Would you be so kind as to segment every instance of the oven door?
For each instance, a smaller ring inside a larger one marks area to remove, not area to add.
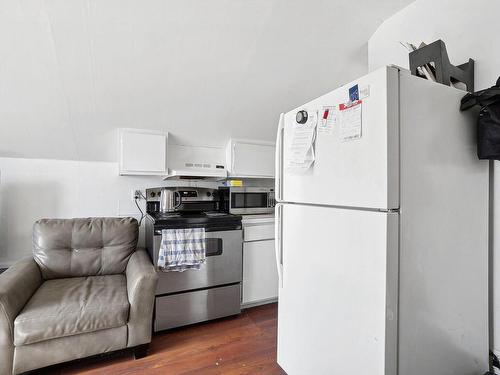
[[[156,295],[161,295],[222,285],[241,282],[242,278],[242,229],[237,230],[215,231],[206,231],[206,262],[201,266],[200,270],[187,270],[183,272],[158,272],[159,278]],[[161,231],[155,231],[154,242],[155,265],[156,263],[161,241]]]

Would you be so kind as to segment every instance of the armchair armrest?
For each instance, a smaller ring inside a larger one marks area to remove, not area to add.
[[[139,249],[130,257],[126,270],[127,290],[130,308],[128,327],[128,347],[133,347],[151,342],[152,322],[153,309],[158,276],[148,255],[145,250]]]
[[[42,279],[39,267],[32,258],[17,262],[6,271],[0,275],[0,374],[8,374],[12,373],[13,354],[14,349],[13,340],[13,328],[14,320],[25,305],[42,283]]]

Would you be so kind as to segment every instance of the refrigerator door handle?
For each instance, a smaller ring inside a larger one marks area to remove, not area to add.
[[[282,216],[283,205],[280,203],[278,203],[275,208],[276,212],[275,229],[275,252],[276,260],[278,275],[279,287],[283,288],[283,256],[282,235],[282,231],[283,227],[282,222]]]
[[[278,202],[282,200],[283,194],[282,184],[283,170],[283,161],[282,159],[283,153],[282,149],[283,145],[284,123],[284,113],[281,113],[280,116],[278,128],[277,133],[275,155],[275,171],[276,175],[275,184],[275,189],[276,199]]]

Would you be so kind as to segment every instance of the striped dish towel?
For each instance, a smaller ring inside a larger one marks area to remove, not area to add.
[[[182,272],[189,269],[199,270],[201,265],[206,261],[206,253],[205,228],[188,228],[186,229],[166,229],[162,230],[162,236],[157,265],[160,270],[165,271],[175,271]]]

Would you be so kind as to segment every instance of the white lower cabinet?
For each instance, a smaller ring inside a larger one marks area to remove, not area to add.
[[[276,264],[274,245],[274,239],[260,241],[244,242],[243,247],[243,296],[242,305],[249,305],[269,302],[278,297],[278,276]]]

